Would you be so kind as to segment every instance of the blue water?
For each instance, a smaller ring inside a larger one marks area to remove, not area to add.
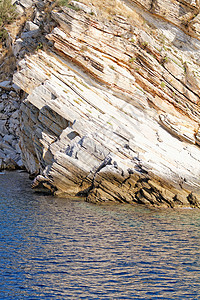
[[[169,209],[164,211],[147,209],[138,206],[122,205],[99,206],[87,203],[80,200],[62,199],[34,194],[30,189],[30,182],[27,178],[27,174],[14,172],[0,175],[0,299],[133,299],[200,299],[200,210],[194,209],[175,210]]]

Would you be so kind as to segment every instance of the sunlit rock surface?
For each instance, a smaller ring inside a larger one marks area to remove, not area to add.
[[[106,202],[110,201],[134,203],[168,207],[185,206],[200,207],[199,197],[200,187],[199,179],[200,169],[199,97],[200,93],[199,52],[200,43],[198,40],[199,34],[191,14],[198,16],[198,3],[193,1],[161,1],[133,1],[137,16],[149,22],[142,25],[130,21],[124,16],[117,15],[109,21],[99,20],[95,13],[89,13],[84,9],[77,12],[69,8],[53,10],[51,16],[57,26],[47,33],[46,37],[49,41],[48,50],[39,50],[26,56],[19,62],[18,71],[14,75],[14,83],[28,94],[20,109],[20,144],[23,162],[29,173],[37,175],[33,183],[33,189],[42,186],[59,195],[66,194],[71,196],[84,195],[89,202]],[[184,21],[178,17],[178,11],[188,16],[190,24],[186,26]],[[165,13],[170,9],[170,14]]]

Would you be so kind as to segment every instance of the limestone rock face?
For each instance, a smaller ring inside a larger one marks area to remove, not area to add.
[[[144,1],[130,0],[134,3],[141,6],[146,10],[161,18],[174,24],[180,28],[185,32],[196,38],[200,39],[200,33],[199,29],[200,23],[199,17],[200,19],[199,11],[200,13],[200,5],[199,0],[188,0],[184,1],[180,0],[142,0]]]
[[[87,10],[85,4],[79,6],[80,12],[67,7],[55,9],[50,13],[55,26],[46,34],[48,51],[40,50],[26,56],[18,63],[18,71],[14,74],[13,81],[28,95],[21,105],[19,113],[20,117],[20,145],[23,164],[31,174],[38,175],[33,182],[33,188],[45,188],[58,195],[83,196],[90,202],[118,202],[137,203],[156,206],[173,207],[185,206],[200,207],[200,184],[199,180],[200,170],[200,143],[199,122],[200,118],[199,97],[199,47],[197,23],[191,15],[195,13],[198,18],[198,3],[193,1],[171,1],[132,1],[139,19],[144,17],[152,25],[132,23],[124,16],[116,16],[110,20],[99,21],[97,10]],[[32,23],[27,23],[28,29],[38,30]],[[0,125],[7,136],[4,118]],[[22,41],[27,37],[22,35]]]

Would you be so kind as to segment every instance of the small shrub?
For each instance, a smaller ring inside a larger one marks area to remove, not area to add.
[[[11,23],[16,19],[17,15],[16,10],[14,5],[13,7],[11,0],[0,0],[0,41],[4,41],[7,37],[7,32],[5,28],[6,25]]]
[[[13,7],[11,0],[0,0],[0,26],[4,26],[5,25],[13,22],[17,16],[16,10],[14,5]]]
[[[2,42],[6,40],[8,36],[8,33],[6,29],[1,29],[0,32],[0,41]]]

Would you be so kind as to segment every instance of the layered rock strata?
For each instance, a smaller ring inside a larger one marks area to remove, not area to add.
[[[19,120],[18,115],[20,104],[21,104],[19,92],[19,88],[13,84],[9,81],[5,81],[0,83],[0,170],[5,169],[13,170],[14,169],[24,167],[21,158],[21,150],[19,146]]]
[[[37,48],[39,43],[38,39],[41,40],[41,31],[39,27],[43,21],[42,15],[43,15],[42,9],[47,1],[19,0],[21,1],[11,1],[15,5],[18,18],[16,21],[6,26],[7,32],[7,39],[2,41],[0,36],[0,106],[0,170],[8,169],[10,170],[19,169],[24,167],[21,158],[21,151],[19,143],[19,109],[24,93],[21,89],[12,82],[12,76],[17,67],[16,61],[21,59],[25,54],[33,52]]]
[[[34,188],[42,184],[56,194],[86,195],[88,200],[95,202],[116,201],[132,203],[136,202],[160,206],[199,206],[198,197],[194,192],[199,193],[198,125],[199,115],[198,103],[199,99],[198,90],[193,88],[198,86],[198,74],[194,79],[191,75],[192,70],[198,71],[194,61],[189,57],[189,62],[183,61],[173,48],[169,51],[165,50],[159,38],[153,39],[148,33],[129,24],[122,17],[107,23],[98,22],[96,18],[82,12],[78,13],[66,8],[60,12],[55,11],[51,14],[58,25],[47,38],[53,41],[57,53],[46,53],[41,51],[20,61],[20,71],[14,75],[14,82],[22,88],[29,95],[21,107],[21,144],[24,164],[30,173],[40,174],[33,183]]]
[[[196,38],[200,39],[200,14],[199,16],[200,8],[200,4],[199,0],[162,0],[144,0],[140,1],[136,0],[131,0],[130,3],[132,2],[135,3],[156,16],[165,20],[177,26],[186,33]]]
[[[200,207],[199,193],[200,155],[199,121],[200,111],[199,107],[200,85],[198,63],[199,56],[198,52],[199,44],[190,30],[184,29],[175,22],[167,23],[144,11],[140,6],[145,5],[147,11],[155,12],[155,4],[149,8],[147,4],[141,2],[134,11],[144,23],[130,22],[125,16],[119,15],[109,20],[99,21],[98,10],[81,4],[76,4],[81,11],[76,11],[71,8],[54,9],[51,14],[51,24],[58,24],[47,34],[46,51],[39,49],[35,53],[27,55],[19,61],[18,70],[14,76],[14,83],[28,95],[20,107],[20,144],[23,164],[31,174],[38,174],[33,183],[33,189],[45,188],[58,195],[85,196],[88,202],[120,202],[137,203],[156,206],[173,207],[185,206]],[[184,1],[187,8],[196,13],[197,5]],[[184,43],[184,50],[176,41],[179,33]],[[15,54],[18,58],[22,57],[20,47]],[[20,36],[25,43],[28,34]]]

